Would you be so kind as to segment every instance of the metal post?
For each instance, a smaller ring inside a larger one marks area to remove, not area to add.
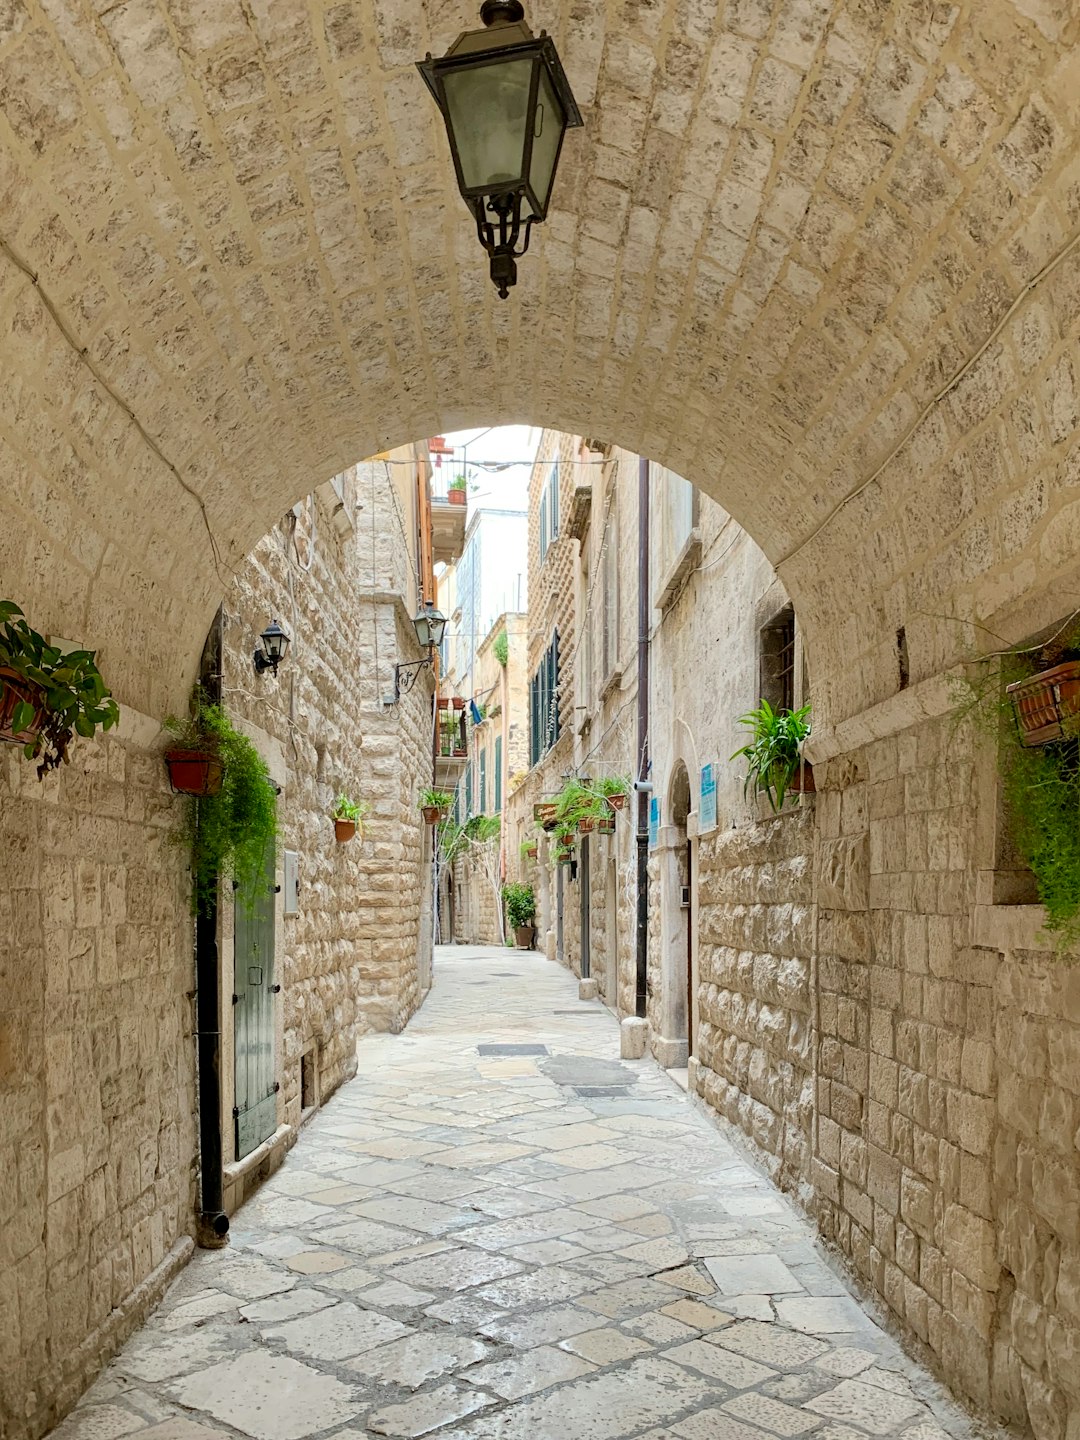
[[[647,781],[649,770],[649,628],[650,608],[649,542],[649,460],[639,455],[638,513],[638,624],[637,699],[638,781]],[[638,792],[637,834],[636,997],[635,1013],[638,1018],[646,1018],[647,1008],[648,920],[649,895],[648,888],[649,793],[643,789]]]

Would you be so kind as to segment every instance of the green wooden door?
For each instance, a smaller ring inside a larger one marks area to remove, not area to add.
[[[239,901],[234,904],[235,928],[234,971],[235,1108],[236,1158],[241,1159],[274,1133],[277,1121],[277,1089],[274,1060],[274,996],[278,988],[274,979],[276,890],[273,847],[269,847],[264,883],[252,908]]]

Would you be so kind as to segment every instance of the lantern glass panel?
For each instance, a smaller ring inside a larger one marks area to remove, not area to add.
[[[566,122],[566,116],[546,67],[541,66],[540,71],[530,172],[531,188],[539,204],[541,217],[546,214],[562,137]]]
[[[445,71],[442,78],[450,133],[456,146],[463,189],[480,193],[511,190],[523,181],[530,90],[534,60],[531,56]]]

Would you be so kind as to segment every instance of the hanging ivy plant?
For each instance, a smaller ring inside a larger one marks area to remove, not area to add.
[[[196,690],[188,719],[166,718],[165,727],[185,749],[205,749],[218,756],[224,769],[220,793],[187,801],[185,825],[175,838],[190,851],[193,880],[192,902],[195,912],[206,914],[217,898],[219,885],[232,883],[238,899],[250,910],[254,906],[271,856],[275,853],[277,830],[276,790],[265,762],[247,736],[235,728],[222,708],[207,701],[203,692]]]

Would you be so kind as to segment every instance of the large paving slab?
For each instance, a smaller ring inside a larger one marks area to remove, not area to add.
[[[852,1440],[865,1436],[966,1440],[982,1434],[874,1322],[821,1253],[808,1222],[651,1061],[619,1062],[618,1024],[594,1002],[578,1002],[576,980],[538,955],[471,949],[438,952],[434,993],[403,1035],[365,1038],[356,1075],[306,1127],[284,1166],[234,1219],[230,1249],[198,1254],[153,1315],[54,1434],[55,1440],[241,1440],[357,1440],[366,1435],[475,1440],[763,1440],[783,1436]],[[614,1065],[621,1074],[619,1097],[580,1093]],[[472,986],[487,978],[481,1005]]]

